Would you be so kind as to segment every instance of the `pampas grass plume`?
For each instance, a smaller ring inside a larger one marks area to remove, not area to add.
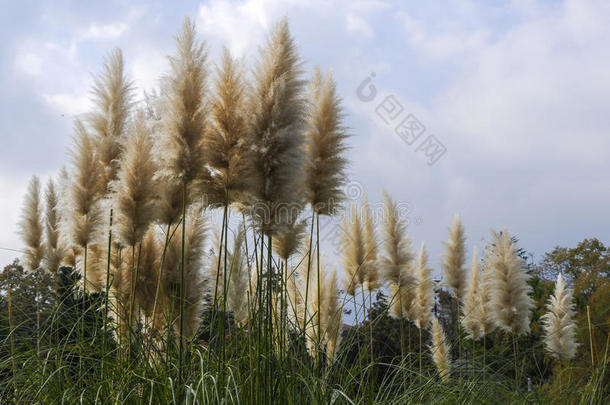
[[[102,74],[96,77],[93,91],[95,107],[88,119],[94,135],[94,143],[98,159],[102,169],[100,179],[100,187],[103,192],[109,191],[109,185],[116,177],[119,166],[119,161],[122,149],[121,145],[132,102],[132,85],[125,76],[123,56],[120,49],[115,49],[107,58],[104,64],[104,69]]]
[[[432,343],[430,347],[432,358],[441,378],[445,383],[449,381],[451,368],[451,351],[441,324],[435,316],[432,319],[431,329]]]
[[[209,203],[216,203],[227,205],[237,202],[247,203],[248,191],[252,189],[256,173],[253,166],[253,152],[250,147],[252,140],[247,114],[246,105],[247,87],[243,77],[243,69],[241,64],[232,58],[228,50],[224,48],[220,66],[216,71],[215,86],[216,91],[211,103],[211,124],[209,130],[205,132],[204,143],[205,159],[209,170],[202,183],[203,191],[207,196]]]
[[[507,332],[517,335],[521,335],[529,332],[529,314],[535,303],[529,295],[531,288],[527,283],[529,276],[525,270],[522,259],[518,256],[516,245],[504,229],[502,232],[492,231],[492,241],[488,247],[487,258],[490,273],[487,281],[489,288],[489,300],[488,305],[491,318],[496,326]]]
[[[75,141],[75,148],[72,152],[73,171],[70,186],[70,202],[69,207],[70,213],[66,219],[69,223],[70,232],[73,243],[80,247],[85,247],[95,241],[98,236],[98,232],[102,222],[99,200],[100,196],[98,187],[100,175],[100,170],[91,138],[80,120],[75,120],[75,127],[76,134]]]
[[[24,200],[21,217],[19,224],[19,232],[26,246],[25,265],[30,270],[34,270],[40,267],[41,262],[44,256],[44,249],[42,241],[43,232],[42,217],[42,209],[40,197],[40,181],[37,176],[33,176],[30,181],[28,187]]]
[[[155,176],[157,168],[153,158],[152,150],[153,146],[152,139],[143,114],[139,113],[127,139],[125,149],[117,176],[117,180],[112,183],[114,205],[117,215],[118,238],[124,246],[134,246],[141,241],[149,226],[155,218],[156,213],[156,191]]]
[[[343,242],[343,260],[345,276],[344,283],[347,294],[354,296],[356,290],[364,281],[364,276],[365,246],[361,221],[356,207],[354,205],[349,213],[344,219],[342,236]]]
[[[286,20],[281,20],[274,28],[266,44],[261,50],[260,57],[255,73],[255,85],[249,101],[250,119],[256,170],[258,174],[259,184],[253,183],[252,194],[258,198],[251,212],[252,218],[261,232],[267,235],[274,235],[293,220],[286,207],[303,200],[298,191],[303,182],[303,164],[304,158],[302,129],[304,124],[305,99],[303,95],[304,82],[301,78],[301,63]]]
[[[444,243],[445,249],[442,266],[444,271],[446,284],[451,290],[454,296],[460,303],[463,298],[466,285],[466,281],[464,265],[465,261],[465,240],[464,229],[459,214],[456,214],[449,229],[449,237],[448,241]]]
[[[370,207],[366,193],[363,198],[362,211],[362,221],[364,229],[365,253],[364,272],[364,281],[363,288],[370,292],[374,291],[380,287],[380,282],[378,265],[377,261],[378,257],[378,241]]]
[[[431,268],[428,267],[428,255],[426,250],[425,243],[422,243],[419,253],[416,260],[415,273],[416,282],[417,286],[415,292],[415,298],[413,302],[413,309],[415,324],[420,329],[424,329],[428,327],[432,317],[432,309],[434,305],[434,283],[431,277]]]
[[[65,256],[65,251],[60,234],[60,205],[54,181],[50,179],[47,184],[45,191],[45,219],[44,224],[46,240],[46,245],[45,252],[47,268],[53,273],[57,271],[61,262]]]
[[[573,319],[575,315],[572,292],[566,285],[560,273],[556,281],[554,294],[550,298],[547,307],[548,312],[542,316],[543,327],[545,331],[544,343],[547,350],[555,357],[562,360],[570,359],[575,356],[578,345],[575,340],[575,335],[577,326]]]
[[[336,93],[336,84],[330,72],[323,76],[319,67],[316,67],[311,85],[310,96],[311,100],[308,118],[308,128],[306,132],[307,142],[307,182],[310,195],[309,200],[314,211],[321,215],[332,215],[336,213],[345,197],[343,190],[346,175],[345,170],[347,161],[344,155],[347,148],[346,141],[348,137],[346,127],[342,124],[343,116],[341,102]]]

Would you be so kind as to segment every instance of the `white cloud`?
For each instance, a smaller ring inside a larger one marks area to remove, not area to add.
[[[42,72],[42,59],[40,56],[28,51],[24,51],[17,54],[15,61],[15,69],[20,73],[24,73],[31,76],[39,76]]]
[[[94,23],[90,24],[88,28],[79,38],[79,40],[93,39],[100,40],[106,40],[115,39],[119,37],[128,30],[129,26],[125,23],[121,22],[114,22],[116,23],[104,24],[105,25]]]
[[[348,31],[354,33],[358,33],[364,36],[369,39],[373,38],[374,34],[373,29],[365,20],[363,17],[354,13],[349,13],[346,18],[346,26]]]
[[[74,116],[82,114],[88,111],[92,106],[91,100],[86,91],[76,94],[67,93],[47,94],[43,94],[43,99],[53,108],[59,113],[65,115]]]
[[[218,39],[227,46],[234,55],[243,55],[262,39],[269,26],[269,13],[280,13],[280,4],[274,0],[250,0],[243,2],[238,2],[222,0],[213,0],[200,6],[198,15],[199,19],[198,29],[207,37],[213,37]]]

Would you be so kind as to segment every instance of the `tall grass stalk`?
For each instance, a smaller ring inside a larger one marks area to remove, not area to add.
[[[184,291],[185,271],[185,252],[186,218],[186,182],[183,182],[182,193],[182,219],[181,252],[180,277],[180,285],[179,316],[179,354],[178,377],[178,382],[180,388],[182,385],[183,362],[184,340],[184,303],[185,295]]]
[[[109,299],[109,292],[111,287],[110,278],[111,251],[112,245],[112,236],[113,214],[113,209],[110,209],[109,222],[109,229],[107,249],[106,268],[105,280],[104,301],[104,308],[102,346],[103,352],[106,353],[107,345],[106,347],[107,342],[106,341],[108,321]],[[105,356],[103,356],[101,362],[101,371],[102,379],[104,379],[104,366]]]

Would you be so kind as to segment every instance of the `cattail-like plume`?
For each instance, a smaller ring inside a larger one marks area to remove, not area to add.
[[[203,254],[206,231],[204,217],[201,207],[192,206],[187,215],[187,225],[185,234],[184,257],[184,328],[183,337],[190,338],[195,333],[198,325],[197,318],[199,314],[203,296],[203,281],[202,274]],[[163,292],[164,296],[161,301],[164,315],[171,316],[170,323],[174,325],[175,331],[179,332],[180,296],[180,276],[182,243],[181,238],[174,237],[170,241],[163,266],[162,273]]]
[[[124,246],[133,247],[140,242],[156,215],[156,193],[155,174],[157,169],[152,152],[153,145],[151,136],[146,124],[143,113],[139,113],[127,139],[116,180],[111,185],[116,213],[118,234],[118,239]]]
[[[202,183],[203,191],[208,196],[208,202],[229,205],[235,202],[245,202],[247,193],[253,186],[255,172],[253,162],[253,152],[250,147],[252,141],[245,102],[247,94],[247,88],[243,78],[243,68],[237,61],[233,60],[228,50],[224,49],[222,56],[221,65],[217,70],[215,82],[216,94],[211,103],[211,126],[206,132],[204,141],[205,159],[210,171]]]
[[[120,49],[115,49],[106,59],[102,74],[96,77],[93,90],[95,109],[90,113],[89,122],[94,135],[94,144],[101,169],[100,178],[100,191],[105,194],[109,189],[109,185],[116,177],[118,171],[123,139],[132,102],[132,85],[125,76],[123,56]]]
[[[60,235],[60,205],[54,181],[50,179],[47,184],[45,191],[45,220],[44,224],[46,240],[45,254],[46,258],[46,266],[49,271],[54,273],[58,270],[59,266],[63,259],[65,254],[65,250]]]
[[[335,269],[331,274],[329,279],[325,298],[326,302],[322,309],[323,309],[324,314],[322,315],[328,319],[324,323],[328,326],[322,335],[325,345],[327,362],[332,362],[334,359],[341,340],[341,333],[343,309],[339,294],[337,279],[337,273]]]
[[[195,26],[187,17],[183,24],[182,32],[177,38],[177,54],[169,58],[171,69],[171,74],[164,78],[163,85],[165,97],[162,114],[164,134],[162,147],[166,168],[179,179],[187,184],[199,177],[204,167],[203,135],[206,129],[207,112],[205,98],[207,73],[206,60],[207,56],[204,50],[204,44],[197,41],[195,30]]]
[[[353,206],[348,215],[345,216],[343,223],[343,230],[342,234],[343,244],[343,260],[345,276],[344,283],[347,294],[354,296],[358,287],[364,282],[364,266],[366,252],[361,221],[355,206]]]
[[[76,263],[76,254],[77,248],[74,244],[71,237],[70,221],[71,209],[71,182],[68,171],[65,166],[62,166],[58,178],[58,189],[59,191],[57,212],[58,210],[60,244],[64,247],[64,256],[59,264],[75,268]]]
[[[230,256],[228,262],[228,279],[229,285],[227,289],[227,308],[233,312],[235,321],[239,323],[244,323],[248,318],[248,309],[247,294],[249,287],[249,270],[245,262],[244,251],[245,229],[242,223],[234,240],[234,244],[233,251]]]
[[[177,38],[177,53],[169,58],[171,71],[164,79],[162,83],[164,97],[161,103],[161,127],[158,133],[157,150],[156,156],[160,162],[159,167],[163,169],[159,174],[160,179],[159,194],[160,198],[159,211],[160,222],[167,224],[173,224],[182,215],[183,188],[187,189],[184,197],[187,207],[192,199],[192,186],[199,180],[206,177],[207,170],[205,166],[204,147],[204,134],[206,130],[207,110],[205,97],[207,72],[205,46],[196,39],[194,24],[186,17],[181,33]]]
[[[136,281],[135,297],[137,308],[141,309],[142,313],[147,317],[152,317],[152,313],[154,306],[154,299],[156,291],[156,284],[160,263],[160,259],[162,247],[160,243],[153,227],[149,227],[141,242],[141,246],[138,250],[138,276]]]
[[[432,317],[432,309],[434,305],[434,283],[431,277],[431,270],[428,266],[428,255],[425,247],[425,243],[422,243],[416,262],[415,273],[416,282],[417,286],[415,292],[415,298],[413,302],[413,307],[414,319],[416,326],[420,329],[424,329],[428,327]]]
[[[411,270],[411,266],[413,259],[413,255],[411,249],[411,242],[407,234],[405,223],[400,217],[399,207],[394,203],[388,193],[384,191],[383,195],[385,212],[384,236],[383,240],[384,248],[384,254],[381,258],[380,262],[380,266],[389,284],[390,293],[392,298],[390,305],[390,314],[398,319],[408,318],[411,309],[415,286],[415,280]]]
[[[374,291],[380,287],[380,280],[377,260],[378,258],[378,241],[370,207],[366,193],[363,198],[362,211],[362,221],[364,230],[365,252],[364,271],[363,269],[364,279],[363,288],[370,292]]]
[[[567,286],[560,273],[556,281],[554,294],[550,298],[547,307],[548,312],[542,316],[543,325],[545,332],[545,336],[544,340],[546,349],[553,356],[561,360],[571,359],[575,356],[578,345],[575,340],[575,335],[577,326],[573,319],[575,315],[572,292]]]
[[[73,171],[71,175],[72,180],[70,184],[70,214],[66,216],[69,224],[71,239],[76,246],[84,248],[96,241],[102,221],[100,206],[100,196],[98,187],[100,175],[100,169],[91,138],[80,120],[76,120],[75,125],[76,136],[75,141],[75,148],[72,152]]]
[[[319,342],[321,348],[325,350],[328,361],[332,361],[339,345],[341,336],[342,314],[343,309],[339,294],[336,271],[329,273],[323,262],[320,262],[320,283],[317,282],[318,272],[309,272],[310,284],[309,296],[307,302],[307,308],[305,312],[306,319],[299,321],[301,322],[306,321],[306,343],[310,353],[314,353]],[[302,264],[299,268],[299,275],[305,278],[307,275],[307,266]],[[298,295],[295,301],[300,302],[301,298]],[[317,258],[313,259],[317,262]]]
[[[432,343],[430,347],[432,358],[441,378],[444,382],[448,382],[450,378],[451,364],[451,351],[446,338],[445,334],[441,325],[437,318],[433,316],[432,321],[431,333],[432,339]]]
[[[470,338],[477,341],[492,332],[495,326],[490,316],[489,309],[489,295],[490,283],[488,282],[490,273],[486,262],[482,271],[480,268],[478,255],[478,251],[475,246],[473,253],[473,259],[470,276],[470,282],[466,294],[464,302],[464,315],[461,321]]]
[[[527,283],[529,276],[525,270],[522,259],[518,256],[516,245],[507,232],[504,230],[500,232],[492,231],[492,241],[488,247],[487,258],[490,273],[487,281],[489,286],[489,313],[495,325],[505,331],[518,336],[529,332],[529,315],[534,304],[532,299],[529,295],[531,288]]]
[[[321,342],[321,336],[320,331],[326,330],[327,324],[325,323],[327,320],[323,314],[323,308],[325,304],[325,299],[327,291],[326,276],[326,268],[324,263],[320,263],[320,272],[310,271],[308,273],[306,263],[299,266],[299,276],[304,280],[303,283],[307,283],[307,276],[309,276],[309,286],[308,297],[306,297],[307,305],[305,309],[305,319],[304,319],[306,338],[306,344],[310,353],[314,354],[317,342]],[[313,267],[317,266],[317,259],[314,255],[312,263]],[[320,276],[320,282],[317,281]]]
[[[456,215],[449,229],[449,237],[448,241],[444,243],[445,249],[442,266],[444,271],[446,285],[450,288],[459,305],[464,296],[466,281],[464,265],[465,261],[465,240],[464,229],[459,214]]]
[[[480,292],[481,288],[479,261],[477,248],[475,247],[473,251],[472,265],[470,273],[470,280],[463,303],[463,315],[461,322],[467,332],[469,337],[474,340],[478,340],[482,336],[481,325],[481,313],[482,305]]]
[[[261,51],[260,58],[255,73],[255,87],[250,99],[251,123],[256,170],[261,183],[252,190],[258,199],[251,211],[251,215],[260,231],[268,235],[273,235],[282,229],[293,219],[290,214],[291,210],[286,208],[302,200],[298,193],[298,188],[303,182],[302,170],[304,158],[302,129],[304,125],[305,100],[303,96],[304,82],[302,78],[301,62],[286,20],[282,20],[274,28],[266,45]]]
[[[340,100],[336,93],[336,84],[329,71],[324,77],[317,66],[311,84],[310,98],[310,110],[308,114],[308,128],[306,132],[307,142],[307,156],[308,160],[307,181],[310,195],[308,199],[316,213],[322,215],[332,215],[336,213],[345,197],[343,190],[346,176],[345,171],[347,161],[344,155],[347,148],[346,143],[348,136],[346,127],[342,123],[344,115]]]
[[[38,269],[44,256],[44,249],[42,241],[43,232],[42,219],[42,210],[40,198],[40,182],[37,176],[33,176],[30,181],[28,187],[24,200],[21,218],[19,225],[19,232],[26,246],[24,259],[25,259],[26,268],[30,270]]]
[[[485,262],[482,271],[482,279],[478,293],[478,309],[476,313],[476,321],[478,324],[478,328],[480,332],[480,337],[484,337],[494,331],[495,325],[491,316],[489,307],[490,295],[490,285],[489,281],[490,275],[489,265]]]
[[[299,221],[292,221],[289,223],[287,228],[279,232],[273,240],[273,248],[275,253],[285,262],[290,257],[298,252],[304,239],[307,229],[307,223],[304,219]]]

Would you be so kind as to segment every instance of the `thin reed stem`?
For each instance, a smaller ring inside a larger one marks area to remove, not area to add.
[[[308,259],[306,279],[306,283],[304,303],[305,313],[307,314],[308,305],[309,289],[310,280],[311,258],[311,254],[313,243],[314,223],[315,215],[315,211],[312,211],[311,224],[309,243],[308,252]],[[306,315],[303,324],[303,336],[305,339],[306,331],[306,326],[308,322],[307,316]]]
[[[223,218],[224,216],[223,224],[224,222],[224,250],[223,254],[224,258],[223,277],[223,295],[221,323],[221,366],[224,367],[225,357],[225,330],[226,308],[226,301],[228,286],[226,285],[230,282],[227,276],[227,261],[228,239],[228,227],[229,217],[228,204],[225,204],[224,209]],[[233,252],[235,257],[236,252]],[[222,372],[221,375],[225,375]]]
[[[320,312],[321,298],[321,291],[320,268],[320,260],[319,237],[319,214],[316,214],[316,245],[317,277],[317,288],[318,310],[318,340],[317,344],[318,356],[321,356],[322,351],[320,345],[321,347],[321,333],[322,335],[321,326],[321,316]],[[319,363],[321,364],[320,358]]]
[[[183,182],[182,209],[182,232],[181,255],[180,278],[180,283],[179,328],[179,358],[178,381],[179,392],[182,392],[182,377],[183,355],[184,345],[183,341],[184,323],[184,290],[185,268],[185,253],[186,219],[186,182]]]
[[[167,249],[170,239],[171,223],[168,223],[167,228],[165,235],[165,240],[163,248],[156,282],[155,293],[153,304],[151,327],[155,328],[156,315],[157,311],[157,307],[160,293],[163,268],[165,262]]]
[[[595,364],[594,353],[594,348],[592,334],[592,329],[590,313],[590,309],[589,305],[586,306],[587,312],[587,316],[588,328],[590,344],[591,364],[593,368]]]
[[[13,320],[12,301],[12,284],[9,279],[7,291],[8,311],[9,330],[10,338],[10,344],[11,358],[13,382],[14,395],[17,396],[17,392],[16,371],[17,369],[15,353],[14,332]]]
[[[102,346],[104,355],[102,356],[101,365],[101,369],[102,381],[104,378],[104,368],[106,349],[106,341],[108,318],[108,314],[110,282],[110,265],[111,257],[112,237],[113,209],[110,210],[109,227],[109,231],[107,251],[107,261],[105,282],[104,303],[103,331],[102,342]]]

